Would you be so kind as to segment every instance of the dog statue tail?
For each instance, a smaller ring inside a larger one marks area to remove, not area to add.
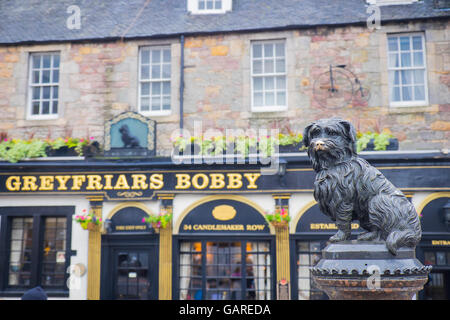
[[[421,236],[421,228],[419,218],[417,214],[414,209],[414,213],[408,217],[404,223],[401,229],[392,230],[388,235],[386,239],[386,247],[392,254],[397,255],[397,249],[401,247],[415,247],[420,240]]]

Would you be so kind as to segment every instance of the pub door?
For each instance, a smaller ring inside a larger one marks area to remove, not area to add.
[[[155,236],[142,236],[136,237],[128,236],[117,236],[121,240],[106,237],[102,244],[102,264],[101,287],[101,299],[116,300],[154,300],[158,299],[158,244]]]

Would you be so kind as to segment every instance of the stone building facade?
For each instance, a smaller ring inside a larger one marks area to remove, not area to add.
[[[192,130],[195,121],[201,121],[203,129],[241,129],[265,127],[300,132],[312,120],[335,115],[350,120],[360,131],[388,129],[400,142],[400,150],[444,149],[449,147],[450,127],[449,109],[450,31],[448,20],[407,21],[383,24],[380,29],[369,30],[365,25],[329,26],[271,31],[263,31],[186,36],[184,46],[184,128]],[[163,115],[147,115],[158,122],[158,155],[169,155],[171,150],[170,135],[180,125],[180,37],[169,37],[156,39],[122,40],[0,45],[0,108],[2,116],[0,130],[11,138],[46,137],[53,138],[69,136],[82,137],[92,136],[103,142],[103,123],[123,111],[139,111],[139,49],[146,46],[168,46],[171,52],[170,89],[170,112]],[[421,33],[425,39],[427,104],[419,105],[391,106],[389,100],[387,36],[401,33]],[[253,112],[251,104],[251,45],[253,41],[283,40],[286,50],[286,107],[272,112]],[[48,120],[30,119],[28,110],[30,55],[34,52],[60,52],[59,107],[57,116]],[[325,108],[317,103],[313,94],[313,84],[320,74],[327,71],[330,64],[345,64],[371,92],[369,102],[354,101],[338,108]]]

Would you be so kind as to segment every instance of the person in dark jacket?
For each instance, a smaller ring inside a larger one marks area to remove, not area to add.
[[[21,300],[47,300],[47,295],[43,289],[39,286],[36,287],[31,289],[25,292],[21,298]]]

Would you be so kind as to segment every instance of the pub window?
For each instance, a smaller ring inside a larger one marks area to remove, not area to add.
[[[215,242],[211,241],[193,242],[187,241],[181,243],[180,249],[179,278],[180,291],[178,296],[182,300],[267,300],[272,298],[272,275],[270,249],[270,243],[266,241],[249,241],[231,242],[225,241]]]
[[[286,62],[285,41],[254,41],[251,47],[251,59],[252,63],[251,70],[252,109],[252,111],[274,111],[283,110],[287,108]]]
[[[46,53],[32,53],[30,56],[29,92],[29,118],[36,119],[43,119],[56,118],[58,114],[59,86],[60,53],[48,52]]]
[[[327,299],[325,293],[317,288],[314,283],[310,274],[310,267],[314,266],[318,263],[321,258],[321,251],[323,244],[319,241],[298,241],[297,244],[297,269],[298,281],[298,300],[322,300]]]
[[[0,250],[6,253],[0,261],[0,295],[15,296],[22,294],[28,289],[40,285],[49,295],[64,296],[68,295],[67,281],[68,275],[66,271],[70,261],[70,231],[72,207],[2,207],[0,211],[2,222],[0,238]]]
[[[388,36],[388,60],[389,88],[390,104],[395,107],[408,106],[420,106],[428,104],[428,95],[426,69],[426,64],[425,43],[423,34],[417,33],[412,34],[405,34]]]
[[[141,47],[140,52],[139,92],[139,109],[142,114],[159,115],[169,114],[171,110],[171,51],[170,46],[166,46],[162,47]]]

